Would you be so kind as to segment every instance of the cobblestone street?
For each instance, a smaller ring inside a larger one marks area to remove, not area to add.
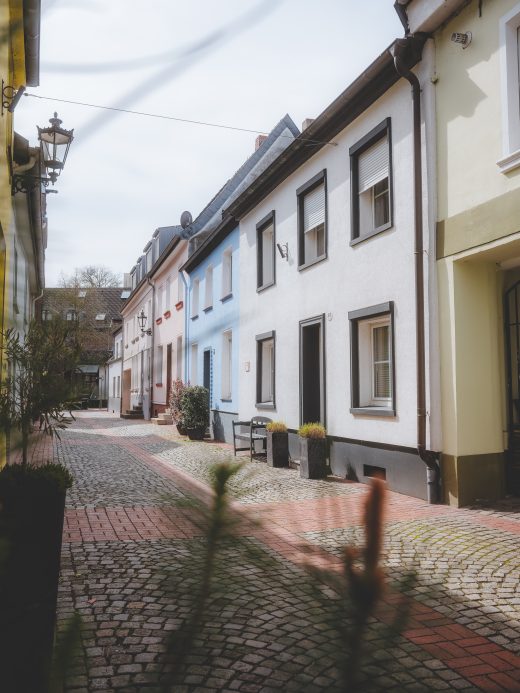
[[[82,653],[68,678],[66,691],[160,691],[164,675],[166,640],[186,619],[202,558],[201,532],[184,500],[193,496],[207,501],[210,465],[233,456],[229,446],[180,440],[173,426],[158,427],[141,421],[124,421],[105,412],[80,412],[75,423],[54,443],[56,456],[71,469],[76,483],[68,493],[58,605],[59,629],[76,609],[83,616]],[[272,469],[261,462],[247,463],[232,481],[233,506],[241,518],[240,538],[224,547],[219,563],[220,579],[227,589],[210,600],[201,634],[193,644],[176,691],[339,691],[334,651],[341,647],[331,621],[333,601],[314,587],[304,562],[337,570],[343,545],[364,543],[360,517],[367,487],[353,482],[300,480],[295,469]],[[397,583],[414,570],[411,616],[403,634],[387,649],[385,611],[369,624],[367,656],[362,673],[362,691],[520,691],[520,506],[510,502],[491,508],[455,509],[389,493],[386,511],[384,561],[389,583]],[[393,606],[396,594],[389,588],[382,607]]]

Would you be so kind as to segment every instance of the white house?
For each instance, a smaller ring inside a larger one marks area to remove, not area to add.
[[[113,352],[112,356],[107,363],[106,371],[107,377],[106,385],[107,407],[108,411],[114,413],[121,413],[121,391],[122,369],[123,339],[123,329],[120,325],[114,332],[113,348]]]
[[[331,470],[334,474],[364,480],[376,474],[385,477],[391,489],[433,500],[438,473],[435,451],[440,449],[438,364],[432,349],[436,344],[434,277],[433,237],[436,217],[428,205],[420,206],[434,184],[431,170],[422,165],[422,181],[414,176],[415,145],[425,163],[427,152],[426,137],[431,109],[424,108],[420,131],[413,128],[413,101],[409,81],[399,76],[391,51],[384,51],[360,77],[347,88],[225,212],[240,221],[239,411],[241,420],[260,414],[285,421],[293,434],[302,422],[321,421],[329,433]],[[397,65],[403,72],[412,67],[421,84],[423,106],[431,97],[429,50],[423,35],[396,42]],[[291,457],[299,458],[296,435],[290,436]],[[425,277],[416,285],[418,267]],[[424,354],[416,344],[424,339]],[[421,188],[414,195],[417,179]]]

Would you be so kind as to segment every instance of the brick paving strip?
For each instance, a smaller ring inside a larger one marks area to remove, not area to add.
[[[336,569],[340,566],[341,558],[304,535],[360,525],[363,499],[367,488],[363,485],[347,483],[343,495],[326,495],[320,498],[246,504],[234,500],[232,507],[244,517],[242,534],[253,537],[269,550],[297,566],[309,564]],[[418,646],[442,666],[450,686],[442,686],[442,679],[433,688],[443,688],[491,691],[497,690],[520,691],[520,658],[511,648],[458,623],[437,608],[414,598],[412,613],[404,638],[413,645]],[[190,518],[190,511],[165,502],[161,505],[123,505],[100,507],[69,507],[66,512],[64,547],[84,543],[137,542],[168,539],[193,539],[201,534]],[[139,436],[111,435],[117,432],[107,421],[97,430],[104,418],[82,415],[79,422],[85,429],[96,429],[96,437],[90,435],[86,444],[83,430],[75,427],[64,436],[64,446],[55,445],[59,458],[66,458],[70,451],[87,444],[91,450],[114,443],[133,460],[137,460],[163,479],[173,482],[177,489],[206,501],[212,497],[207,484],[155,453],[147,451]],[[520,523],[512,513],[496,514],[470,510],[457,510],[444,506],[434,506],[390,492],[387,507],[387,522],[461,518],[475,526],[487,527],[516,536],[520,535]],[[157,432],[148,424],[147,443],[153,439],[158,443],[165,440],[163,431]],[[383,603],[389,607],[395,603],[396,596],[389,591]],[[267,688],[245,686],[239,690],[272,690]],[[341,482],[332,482],[330,488],[336,491]],[[261,520],[262,527],[253,525],[255,520]],[[226,455],[227,448],[219,445],[220,450]],[[200,691],[223,689],[204,687]],[[427,690],[419,685],[416,690]]]

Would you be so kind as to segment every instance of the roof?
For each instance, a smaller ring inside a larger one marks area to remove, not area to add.
[[[57,288],[46,288],[44,292],[41,305],[42,309],[50,309],[63,314],[69,308],[79,308],[82,301],[89,301],[96,313],[94,314],[105,314],[105,320],[112,322],[117,321],[121,319],[121,310],[125,302],[121,297],[123,291],[123,287],[105,287],[101,288],[87,287],[82,287],[64,288],[61,287]],[[82,292],[86,292],[86,297],[79,297]]]

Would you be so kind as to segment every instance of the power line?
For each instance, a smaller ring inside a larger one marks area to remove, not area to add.
[[[190,124],[236,131],[268,135],[267,131],[259,129],[253,129],[189,119],[162,114],[137,111],[119,107],[88,103],[29,93],[25,92],[25,96],[39,99],[81,106],[84,107],[130,114],[135,115],[179,122]],[[303,138],[300,137],[301,141],[305,141],[311,144],[337,146],[337,143]],[[283,135],[287,137],[294,137],[291,135]]]

